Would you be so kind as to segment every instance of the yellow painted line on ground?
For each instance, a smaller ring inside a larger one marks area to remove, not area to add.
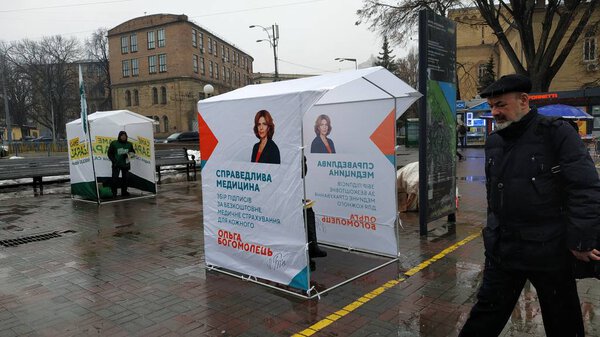
[[[331,314],[314,324],[304,330],[292,335],[292,337],[308,337],[313,335],[348,314],[389,289],[399,284],[408,278],[421,271],[433,263],[443,258],[460,247],[480,236],[480,232],[473,234],[445,249],[431,258],[425,261],[405,272],[404,274],[407,278],[400,278],[396,280],[390,280],[381,286],[362,296],[355,301],[347,305],[341,309]]]

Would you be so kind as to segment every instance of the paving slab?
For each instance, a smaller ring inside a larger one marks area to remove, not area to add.
[[[456,224],[450,234],[419,237],[418,213],[401,213],[403,227],[399,229],[401,256],[399,261],[324,294],[319,299],[305,300],[207,269],[204,265],[201,181],[162,184],[155,198],[129,200],[100,206],[71,200],[65,187],[46,187],[46,195],[37,196],[14,192],[0,196],[0,240],[58,232],[58,237],[23,244],[13,247],[0,247],[0,336],[341,336],[455,336],[467,317],[481,281],[483,258],[483,244],[479,234],[485,222],[485,193],[482,149],[465,149],[466,161],[458,162],[458,188],[461,196]],[[317,289],[323,289],[381,263],[384,258],[325,247],[329,256],[318,260],[312,283]],[[527,286],[501,336],[544,336],[543,327],[534,287]],[[578,281],[587,335],[600,337],[600,288],[597,280]],[[418,157],[414,150],[402,149],[400,157],[408,163]],[[443,219],[431,224],[430,228],[443,228],[447,221]],[[453,249],[441,258],[433,258],[449,247]]]

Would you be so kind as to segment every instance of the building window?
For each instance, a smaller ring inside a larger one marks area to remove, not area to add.
[[[165,86],[161,87],[161,104],[166,104],[167,102],[167,91]]]
[[[150,31],[147,33],[147,37],[148,43],[147,42],[148,49],[154,49],[155,47],[155,33],[154,31]]]
[[[589,32],[586,36],[584,40],[583,51],[583,60],[586,61],[595,61],[597,58],[597,42],[596,37],[592,36],[588,36]]]
[[[160,133],[160,118],[157,116],[153,116],[154,121],[155,121],[154,125],[154,129],[155,133]]]
[[[139,93],[137,89],[134,89],[133,94],[133,105],[138,106],[139,106]]]
[[[132,58],[131,63],[132,76],[138,76],[139,74],[139,66],[138,59],[133,59]]]
[[[197,33],[195,29],[192,29],[192,45],[195,49],[197,46]]]
[[[165,32],[164,28],[162,28],[158,30],[158,47],[160,48],[165,47]]]
[[[193,71],[194,73],[198,73],[198,57],[197,55],[193,55]]]
[[[213,70],[213,61],[209,61],[209,77],[213,78],[214,77]]]
[[[156,87],[153,87],[152,90],[152,104],[158,104],[158,91]]]
[[[204,44],[203,33],[199,33],[199,46],[201,53],[204,53]]]
[[[226,68],[224,65],[222,68],[222,74],[224,82],[228,81],[227,80],[227,77]]]
[[[230,51],[228,47],[226,50],[226,57],[225,61],[228,62],[229,62],[230,58]]]
[[[131,106],[131,92],[128,90],[125,91],[125,96],[126,106]]]
[[[154,56],[149,56],[148,59],[149,73],[152,74],[156,73],[157,72],[156,65],[156,55],[152,55]]]
[[[213,45],[214,55],[217,56],[218,56],[217,41],[215,40],[213,40]]]
[[[129,77],[130,75],[130,70],[129,65],[130,60],[123,60],[122,63],[122,71],[123,77]]]
[[[202,75],[205,75],[206,74],[205,69],[205,65],[204,58],[200,58],[200,70]]]
[[[167,116],[163,116],[163,130],[165,133],[169,132],[169,120]]]
[[[166,72],[167,70],[167,65],[166,54],[160,54],[159,57],[159,72]]]
[[[219,79],[219,65],[217,64],[215,64],[215,79]]]
[[[211,54],[212,54],[212,40],[209,36],[208,41],[208,53]]]
[[[225,46],[223,45],[221,45],[221,56],[224,62],[225,60],[225,55],[226,57],[225,50]]]
[[[137,33],[136,35],[135,33],[130,36],[130,48],[131,52],[136,52],[138,51],[137,38]]]
[[[127,36],[121,36],[121,50],[122,54],[124,54],[128,53],[129,41],[127,40],[129,40]]]

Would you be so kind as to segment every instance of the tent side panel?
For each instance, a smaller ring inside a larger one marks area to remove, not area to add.
[[[320,91],[240,100],[215,101],[207,103],[199,102],[200,119],[205,125],[201,128],[200,143],[209,141],[214,147],[209,158],[203,152],[202,186],[204,218],[205,254],[207,264],[221,267],[245,274],[306,290],[309,284],[306,234],[303,217],[302,160],[301,133],[303,109],[312,105],[321,96]],[[259,162],[254,162],[257,156],[254,150],[259,142],[254,130],[254,123],[257,112],[267,110],[273,119],[274,133],[271,140],[260,156]]]
[[[133,144],[136,154],[131,160],[131,176],[129,182],[132,187],[145,191],[156,193],[155,170],[155,161],[154,146],[153,127],[151,122],[140,123],[125,125],[125,130],[129,137],[129,141]]]
[[[304,139],[308,168],[306,183],[307,197],[315,201],[314,209],[316,214],[317,234],[319,241],[395,256],[398,252],[395,228],[396,213],[395,166],[395,119],[394,98],[384,100],[323,105],[316,105],[304,115]],[[323,123],[323,119],[330,121],[330,131],[325,140],[321,137],[319,124]],[[329,143],[330,153],[325,143]]]
[[[81,123],[68,123],[66,127],[68,143],[69,159],[70,174],[71,190],[71,194],[90,200],[98,200],[95,178],[90,153],[89,141],[88,137],[84,134]]]

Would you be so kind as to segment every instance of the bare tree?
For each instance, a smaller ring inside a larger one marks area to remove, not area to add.
[[[409,85],[415,89],[418,85],[418,64],[419,62],[418,51],[414,46],[405,57],[398,59],[396,63],[397,67],[395,74],[397,76]],[[418,117],[418,113],[417,104],[413,104],[406,112],[403,116],[403,119],[408,118],[413,118]]]
[[[492,0],[475,0],[476,5],[487,24],[493,31],[516,72],[530,77],[533,85],[532,91],[543,92],[548,91],[551,82],[560,69],[587,25],[592,14],[597,7],[600,0],[548,0],[544,1],[520,0],[510,0],[509,2]],[[520,60],[508,39],[507,32],[516,28],[523,48],[524,60]],[[534,16],[542,18],[541,27],[536,27]],[[535,34],[536,28],[541,28],[539,36]],[[567,32],[572,29],[572,33],[567,36]]]
[[[108,31],[106,28],[98,28],[92,35],[90,38],[85,41],[85,47],[88,58],[98,64],[101,71],[100,75],[93,78],[93,84],[86,83],[87,87],[94,91],[103,93],[106,92],[105,99],[99,106],[100,110],[112,110],[111,82],[109,68],[109,56]]]
[[[80,48],[77,39],[66,39],[60,36],[45,37],[40,41],[23,40],[15,44],[11,51],[11,59],[25,80],[30,85],[31,97],[31,110],[30,115],[32,119],[44,126],[55,131],[55,136],[65,136],[65,125],[68,120],[77,116],[79,112],[79,105],[77,77],[77,72],[74,62],[80,58]]]
[[[408,84],[413,88],[417,87],[418,83],[418,64],[419,60],[417,48],[412,47],[406,57],[400,58],[397,62],[397,70],[395,73],[398,77]]]
[[[593,12],[597,9],[599,0],[473,0],[486,25],[491,28],[516,72],[530,77],[533,84],[533,91],[543,92],[548,91],[550,84],[560,69],[587,25]],[[359,18],[358,24],[369,21],[370,28],[390,37],[395,42],[401,44],[407,41],[406,37],[415,33],[419,10],[426,8],[439,15],[446,16],[448,9],[461,6],[462,2],[454,0],[437,1],[413,0],[401,0],[392,5],[384,1],[364,0],[362,8],[357,11]],[[524,60],[519,59],[508,38],[508,30],[518,34],[523,50]],[[479,20],[470,24],[479,24]],[[538,30],[542,33],[535,34]]]
[[[0,41],[0,85],[3,85],[0,95],[2,95],[2,99],[0,99],[0,119],[4,120],[4,124],[6,124],[6,105],[10,113],[10,119],[11,125],[18,126],[26,125],[27,120],[27,116],[26,114],[28,110],[27,103],[31,99],[28,99],[29,90],[19,88],[24,83],[20,81],[19,74],[12,63],[10,62],[9,53],[12,46],[4,41]],[[7,96],[3,96],[5,92]]]
[[[420,9],[428,9],[441,16],[447,16],[448,9],[456,7],[461,4],[461,0],[408,0],[394,1],[364,0],[362,8],[356,11],[359,18],[355,25],[369,22],[369,28],[380,33],[383,36],[388,36],[393,44],[403,45],[415,34],[418,27],[419,13]]]

